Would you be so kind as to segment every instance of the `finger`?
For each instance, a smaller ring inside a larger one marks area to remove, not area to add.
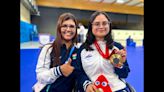
[[[89,92],[96,92],[97,90],[96,86],[92,84],[90,86]]]
[[[97,92],[93,90],[95,89],[91,88],[89,92]]]
[[[126,48],[123,48],[124,51],[126,51]]]
[[[97,90],[96,86],[94,84],[93,87],[94,92],[98,91]]]
[[[71,65],[72,59],[70,57],[67,62],[68,65]]]
[[[126,51],[122,50],[121,53],[122,56],[126,56]]]
[[[115,49],[114,51],[117,55],[118,52],[119,51]]]
[[[122,57],[126,57],[126,54],[122,54]]]
[[[116,54],[121,54],[120,50],[117,50]]]
[[[74,70],[74,67],[72,65],[72,70]]]

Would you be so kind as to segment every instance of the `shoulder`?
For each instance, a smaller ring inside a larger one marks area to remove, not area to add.
[[[83,45],[82,43],[78,50],[80,53],[85,47],[84,46],[84,42]]]
[[[118,48],[119,49],[124,49],[124,47],[121,43],[117,42],[114,41],[114,46]]]
[[[74,44],[74,49],[73,53],[77,53],[78,49],[79,48],[75,45]]]
[[[41,51],[46,51],[50,49],[51,49],[52,44],[47,44],[45,45],[44,45],[41,47]]]
[[[79,48],[77,48],[77,53],[80,54],[81,54],[81,53],[84,49],[85,51],[84,44],[81,44]]]

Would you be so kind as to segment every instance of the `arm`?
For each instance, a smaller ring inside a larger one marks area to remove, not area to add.
[[[127,61],[124,62],[126,63],[124,63],[122,68],[120,68],[114,67],[115,72],[119,77],[120,78],[127,78],[128,75],[130,71]]]
[[[81,52],[83,48],[83,46],[81,46],[79,50],[77,52],[76,66],[75,71],[76,69],[76,73],[75,77],[76,75],[76,80],[78,85],[77,85],[80,90],[86,91],[87,88],[89,84],[92,84],[91,80],[90,80],[83,69],[81,61]]]
[[[125,61],[122,67],[123,68],[120,68],[114,67],[115,72],[119,77],[120,78],[127,78],[128,75],[130,71],[130,69],[126,58]],[[115,46],[120,50],[125,48],[120,44],[120,43],[114,42],[114,46]]]
[[[41,51],[39,56],[38,61],[36,68],[37,80],[42,83],[45,84],[50,84],[54,82],[58,77],[62,75],[61,70],[60,72],[60,68],[59,66],[51,68],[49,68],[50,66],[51,61],[50,58],[51,47],[48,51],[49,46],[47,45],[43,47]]]

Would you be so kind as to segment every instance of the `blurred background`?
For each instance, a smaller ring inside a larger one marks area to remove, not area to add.
[[[40,51],[40,47],[45,44],[51,42],[55,40],[57,19],[62,13],[69,12],[73,13],[76,17],[79,23],[81,23],[85,27],[82,29],[78,27],[78,34],[84,36],[79,36],[79,45],[86,40],[85,36],[87,32],[88,22],[91,14],[97,10],[105,11],[110,17],[112,21],[112,31],[113,39],[121,44],[126,47],[127,51],[127,57],[131,71],[127,79],[126,80],[135,88],[137,92],[144,92],[144,35],[144,0],[20,0],[20,51],[21,55],[20,60],[20,84],[21,82],[20,88],[21,92],[32,92],[32,86],[35,84],[36,80],[35,68],[36,66],[38,56]],[[80,33],[81,29],[84,33]]]

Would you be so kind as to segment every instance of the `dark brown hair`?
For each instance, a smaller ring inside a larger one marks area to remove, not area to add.
[[[92,32],[92,24],[95,19],[98,15],[103,14],[108,20],[110,24],[109,25],[109,29],[110,27],[109,32],[105,37],[104,40],[106,40],[106,43],[109,49],[111,49],[113,46],[113,39],[111,34],[112,28],[111,21],[108,15],[106,15],[108,14],[102,11],[97,11],[95,12],[91,15],[88,26],[88,29],[87,38],[85,42],[84,41],[84,46],[86,49],[87,50],[94,50],[89,46],[94,43],[95,39],[95,37]]]
[[[61,31],[61,27],[63,22],[71,19],[72,20],[75,22],[76,28],[76,33],[73,39],[72,40],[72,45],[71,46],[75,43],[76,45],[77,41],[77,21],[74,15],[70,13],[62,13],[64,14],[60,15],[57,23],[57,33],[55,41],[54,41],[50,47],[52,47],[52,50],[51,55],[52,53],[54,57],[52,58],[54,58],[51,63],[51,67],[58,65],[60,65],[61,64],[60,57],[61,46],[64,44],[62,43],[64,39],[62,38]]]

